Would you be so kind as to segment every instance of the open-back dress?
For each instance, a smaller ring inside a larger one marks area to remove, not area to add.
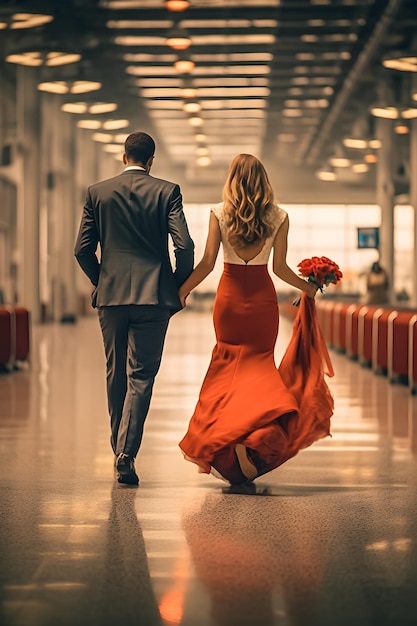
[[[213,313],[216,342],[195,410],[190,421],[187,433],[179,444],[185,458],[196,463],[201,472],[214,474],[234,484],[242,483],[272,470],[315,441],[329,434],[330,418],[333,412],[333,399],[324,379],[324,374],[333,375],[330,359],[317,322],[314,301],[303,294],[289,345],[279,367],[275,365],[274,353],[279,323],[279,315],[276,291],[268,270],[268,262],[275,237],[287,214],[283,209],[274,206],[271,220],[275,229],[258,254],[247,262],[240,258],[229,242],[222,202],[212,209],[219,222],[224,258],[224,270],[218,286]]]

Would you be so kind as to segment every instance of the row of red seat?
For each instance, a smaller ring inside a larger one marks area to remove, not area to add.
[[[387,375],[391,382],[407,382],[412,393],[417,393],[417,311],[403,311],[390,308],[366,305],[357,303],[345,303],[323,299],[317,299],[316,304],[317,314],[324,337],[329,347],[359,361],[362,365],[372,367],[375,373]],[[280,305],[282,312],[293,317],[293,313],[286,304]]]
[[[326,339],[331,347],[345,353],[352,358],[357,358],[361,364],[371,366],[376,373],[386,374],[392,383],[400,379],[407,379],[411,389],[415,390],[417,382],[417,313],[413,311],[399,311],[394,309],[354,304],[333,303],[322,301],[318,305],[318,314]]]
[[[19,306],[0,306],[0,369],[11,371],[16,368],[17,364],[21,362],[28,362],[30,357],[30,313],[26,308]]]

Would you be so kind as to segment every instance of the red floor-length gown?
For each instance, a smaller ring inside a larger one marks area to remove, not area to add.
[[[328,353],[317,322],[314,301],[303,295],[288,348],[278,369],[275,364],[274,352],[279,322],[279,313],[275,288],[268,271],[267,265],[275,236],[287,214],[278,207],[274,209],[274,231],[259,254],[247,263],[238,256],[228,242],[222,202],[212,209],[219,221],[225,262],[215,301],[213,317],[217,341],[212,356],[187,433],[179,445],[187,459],[196,463],[201,472],[212,473],[236,484],[251,480],[277,467],[315,441],[329,434],[330,418],[333,412],[333,400],[324,378],[324,374],[333,375]]]

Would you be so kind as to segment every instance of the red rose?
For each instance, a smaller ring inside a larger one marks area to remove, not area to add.
[[[298,266],[300,269],[300,274],[305,277],[309,276],[314,270],[315,265],[312,259],[305,259],[299,263]]]
[[[321,287],[330,283],[337,284],[343,275],[336,263],[327,257],[323,256],[319,257],[314,255],[312,258],[302,260],[298,265],[300,271],[300,275],[314,282]]]

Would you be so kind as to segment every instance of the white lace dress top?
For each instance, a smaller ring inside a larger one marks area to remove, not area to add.
[[[275,211],[272,217],[272,223],[274,227],[272,235],[266,239],[262,250],[253,258],[247,262],[238,256],[229,242],[227,229],[224,216],[224,203],[221,202],[210,209],[218,219],[221,233],[221,239],[223,248],[224,262],[227,263],[243,265],[263,265],[267,264],[269,259],[275,237],[281,225],[284,221],[287,215],[286,211],[277,206],[275,207]]]

